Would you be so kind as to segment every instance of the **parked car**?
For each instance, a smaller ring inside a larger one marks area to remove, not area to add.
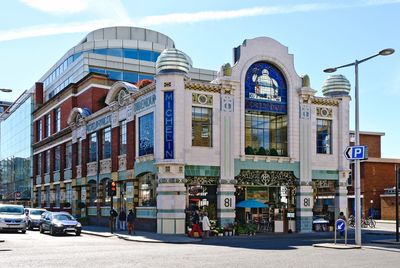
[[[17,230],[15,231],[21,230],[22,234],[26,232],[26,223],[25,219],[24,208],[22,205],[18,205],[0,204],[0,230]]]
[[[46,212],[42,214],[39,227],[40,233],[44,233],[45,231],[49,231],[51,235],[61,234],[62,233],[64,234],[70,232],[74,232],[78,236],[81,234],[82,226],[72,215],[67,212]]]
[[[41,216],[43,213],[47,211],[46,209],[36,208],[25,208],[25,210],[27,229],[32,230],[34,229],[32,228],[39,228]]]

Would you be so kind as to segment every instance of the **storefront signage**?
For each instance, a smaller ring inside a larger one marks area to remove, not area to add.
[[[245,83],[245,108],[249,110],[266,111],[276,113],[286,114],[287,110],[287,93],[286,82],[281,72],[274,66],[266,62],[257,62],[252,64],[246,72]]]
[[[168,92],[164,92],[164,159],[173,159],[174,157],[174,98],[173,91],[166,91]]]
[[[111,114],[110,114],[106,116],[96,120],[88,124],[86,128],[88,134],[89,133],[94,132],[107,126],[111,125]]]
[[[155,105],[156,95],[154,94],[151,95],[138,100],[134,103],[134,112],[137,113],[147,109]]]

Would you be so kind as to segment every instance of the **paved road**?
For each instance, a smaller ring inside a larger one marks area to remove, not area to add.
[[[37,231],[29,231],[25,234],[17,233],[0,233],[0,240],[4,239],[5,243],[0,243],[0,267],[133,267],[253,267],[369,267],[399,267],[400,257],[400,246],[390,246],[383,248],[367,247],[376,245],[370,244],[362,249],[354,250],[340,250],[311,247],[313,243],[332,242],[332,233],[323,233],[280,235],[258,235],[250,237],[221,237],[211,238],[201,242],[190,244],[138,243],[112,237],[106,238],[82,234],[79,238],[73,235],[59,236],[54,237],[47,234],[41,234]],[[393,237],[393,233],[377,232],[374,234],[363,234],[365,243],[377,238],[385,238]]]

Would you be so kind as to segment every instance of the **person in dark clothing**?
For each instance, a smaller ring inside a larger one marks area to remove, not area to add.
[[[192,224],[199,224],[200,220],[199,214],[197,210],[195,210],[194,212],[193,210],[192,219]]]
[[[118,217],[120,225],[119,228],[121,230],[126,230],[126,221],[127,217],[126,213],[124,209],[121,209],[120,214],[119,212],[119,217]]]
[[[135,215],[132,209],[130,209],[127,217],[128,227],[128,234],[131,235],[133,231],[133,234],[135,234],[134,227]]]

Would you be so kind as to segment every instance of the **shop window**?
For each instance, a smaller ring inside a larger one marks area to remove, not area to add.
[[[111,158],[111,129],[112,128],[108,127],[104,129],[103,130],[103,137],[102,141],[103,155],[103,159]]]
[[[332,135],[331,137],[332,131],[331,126],[333,121],[329,120],[321,119],[317,119],[317,133],[316,137],[317,147],[317,153],[320,154],[332,154],[331,145],[332,147]]]
[[[245,153],[248,155],[260,155],[283,156],[287,156],[287,115],[282,115],[264,112],[247,111],[245,117]]]
[[[97,192],[96,185],[95,183],[90,183],[89,190],[90,191],[89,194],[89,202],[90,206],[94,206],[96,205],[97,197],[96,190]]]
[[[151,154],[155,153],[154,152],[154,137],[153,130],[154,126],[153,119],[153,113],[149,113],[149,114],[143,116],[139,118],[139,156]]]
[[[151,174],[147,174],[139,178],[139,206],[156,206],[156,190],[157,184],[156,186],[155,176]]]
[[[212,147],[212,108],[196,107],[192,107],[192,146]]]

